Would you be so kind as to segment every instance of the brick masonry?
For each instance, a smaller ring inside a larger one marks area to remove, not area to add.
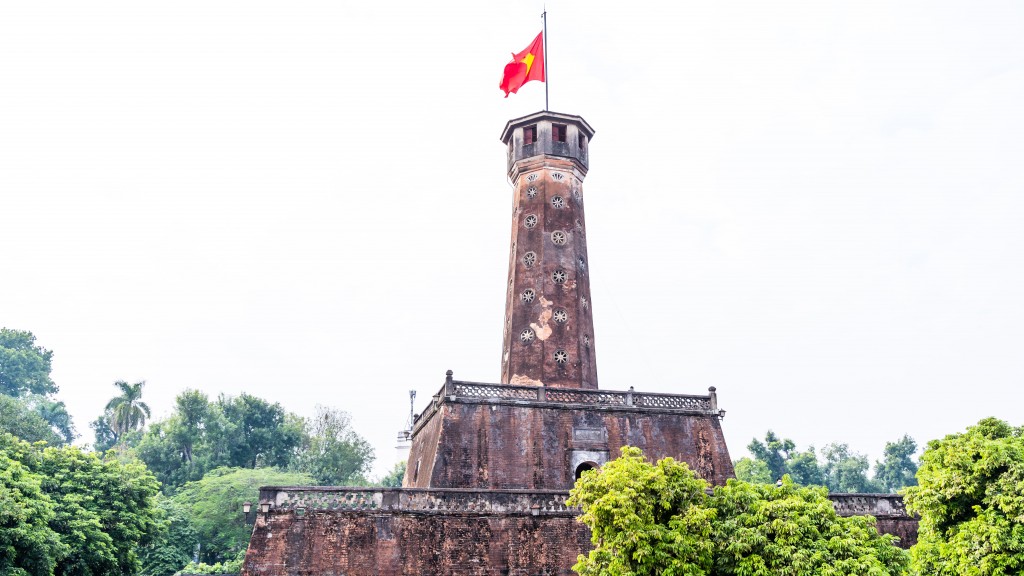
[[[301,487],[265,487],[259,501],[270,505],[269,513],[258,515],[242,572],[243,576],[280,576],[303,575],[340,576],[409,576],[462,575],[569,576],[577,557],[590,549],[588,529],[576,521],[576,511],[563,505],[568,493],[555,491],[491,490],[356,489]],[[913,544],[917,521],[903,513],[902,500],[896,495],[849,494],[831,496],[840,515],[877,514],[879,531],[901,535],[903,547]]]
[[[583,390],[467,383],[449,380],[416,422],[404,486],[426,488],[521,489],[570,489],[582,465],[597,467],[618,456],[621,446],[638,446],[654,460],[669,456],[689,464],[701,477],[718,486],[735,474],[722,432],[716,394],[712,389],[707,396],[695,396]]]

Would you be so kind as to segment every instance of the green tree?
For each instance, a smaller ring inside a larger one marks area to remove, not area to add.
[[[772,474],[765,462],[761,460],[744,457],[734,462],[734,467],[736,478],[744,482],[769,484],[775,481],[772,477]]]
[[[92,575],[101,576],[137,573],[139,566],[136,550],[147,543],[155,532],[156,510],[152,500],[158,489],[156,481],[140,462],[130,460],[100,459],[97,454],[84,452],[76,447],[47,447],[41,444],[32,445],[4,433],[0,438],[0,451],[38,478],[39,493],[33,493],[30,485],[27,489],[40,504],[50,502],[50,512],[40,511],[40,517],[45,518],[48,528],[59,536],[60,548],[53,556],[52,572],[62,576]],[[0,548],[0,558],[6,552]],[[18,468],[7,464],[4,468]]]
[[[106,405],[107,423],[120,439],[130,432],[141,429],[151,414],[149,406],[141,400],[144,381],[129,384],[125,381],[118,381],[113,384],[120,390],[120,394],[112,398]]]
[[[55,514],[52,500],[41,490],[42,478],[30,470],[22,461],[31,449],[27,443],[19,441],[10,434],[0,432],[0,574],[20,576],[51,576],[58,562],[70,552],[70,548],[50,526]]]
[[[189,513],[200,546],[199,561],[211,564],[233,560],[247,547],[252,527],[246,524],[242,507],[245,501],[258,502],[259,488],[266,485],[313,485],[313,478],[307,474],[283,472],[277,469],[265,468],[257,469],[219,468],[209,472],[200,480],[186,484],[172,499]]]
[[[773,479],[777,480],[787,473],[786,464],[790,457],[790,453],[795,449],[795,444],[792,440],[779,438],[773,431],[769,430],[766,434],[764,443],[754,438],[747,448],[755,458],[766,464]]]
[[[714,570],[708,573],[720,576],[764,574],[878,576],[904,574],[908,563],[908,554],[896,546],[894,537],[877,533],[874,518],[859,516],[846,518],[838,517],[824,487],[799,487],[786,476],[781,486],[747,483],[731,480],[723,487],[716,487],[710,501],[716,513],[712,537],[715,544]]]
[[[918,542],[911,550],[914,570],[920,575],[993,576],[1020,574],[1024,571],[1024,431],[995,418],[986,418],[964,432],[929,442],[917,474],[918,485],[905,488],[907,510],[920,515]]]
[[[118,436],[112,427],[107,414],[99,416],[96,420],[89,423],[90,428],[94,431],[95,441],[92,448],[99,452],[104,452],[114,447],[118,441]]]
[[[35,337],[31,332],[0,328],[0,394],[11,396],[21,396],[27,394],[46,395],[56,393],[59,389],[50,377],[52,358],[52,352],[35,344]]]
[[[167,497],[158,496],[159,530],[152,542],[141,551],[142,573],[148,576],[170,576],[181,570],[191,562],[199,544],[197,535],[188,511],[184,506]]]
[[[261,398],[243,393],[236,397],[222,396],[216,401],[227,422],[234,425],[226,430],[228,455],[227,466],[252,468],[263,467],[287,468],[303,439],[303,423],[301,419],[286,412],[279,403],[271,403]]]
[[[916,485],[917,481],[915,477],[918,467],[912,458],[917,450],[917,444],[911,437],[905,435],[895,442],[887,442],[884,449],[884,456],[881,462],[876,461],[874,480],[884,492],[894,492],[905,487]]]
[[[816,453],[813,446],[804,451],[792,453],[791,457],[787,462],[787,472],[795,483],[805,486],[822,486],[826,484],[824,472],[821,467]]]
[[[54,432],[49,424],[39,413],[28,406],[24,399],[0,395],[0,432],[6,432],[26,441],[31,442],[43,441],[52,444],[61,444],[63,439]]]
[[[707,504],[706,482],[691,472],[685,464],[666,457],[653,465],[646,461],[639,448],[622,447],[621,457],[604,465],[599,472],[585,471],[572,490],[568,505],[582,507],[580,521],[590,528],[593,548],[587,556],[581,555],[573,569],[582,576],[625,575],[677,575],[695,576],[708,574],[713,562],[713,542],[709,539],[714,512]]]
[[[638,448],[624,447],[620,458],[608,463],[599,470],[584,473],[571,492],[569,503],[582,507],[581,521],[590,527],[594,549],[586,556],[580,556],[574,569],[582,576],[637,576],[654,575],[721,576],[800,575],[823,574],[834,576],[893,576],[904,573],[909,555],[894,545],[894,537],[879,535],[870,517],[839,518],[822,487],[800,488],[786,476],[782,485],[745,483],[736,479],[706,495],[707,485],[684,465],[667,458],[652,464],[645,460]]]
[[[139,547],[148,543],[157,530],[154,496],[158,493],[158,483],[144,465],[135,460],[100,459],[97,454],[84,452],[76,447],[51,448],[44,449],[36,455],[36,470],[43,478],[42,489],[55,503],[56,518],[51,524],[71,548],[70,554],[59,563],[57,572],[64,575],[133,574],[139,570],[140,564],[137,554]]]
[[[380,479],[379,483],[381,487],[394,488],[398,488],[402,487],[403,482],[406,471],[407,464],[404,460],[396,463],[390,472]]]
[[[822,453],[825,459],[823,473],[826,485],[831,492],[838,493],[847,493],[880,492],[880,488],[868,478],[867,473],[869,466],[867,457],[860,454],[852,453],[846,443],[834,443],[826,446]]]
[[[363,477],[369,470],[374,458],[372,446],[352,429],[350,416],[345,412],[323,406],[317,406],[315,416],[305,422],[305,439],[293,467],[299,471],[308,473],[321,485],[365,484]]]
[[[45,420],[61,440],[54,444],[70,444],[78,437],[70,415],[64,402],[38,395],[26,395],[22,400]]]

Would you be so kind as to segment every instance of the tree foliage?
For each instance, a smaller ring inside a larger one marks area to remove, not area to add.
[[[209,564],[233,560],[247,547],[251,530],[243,514],[243,502],[258,502],[259,487],[269,485],[313,485],[313,478],[306,474],[285,472],[271,468],[253,469],[231,468],[219,468],[209,472],[200,480],[186,484],[173,498],[174,502],[186,510],[191,519],[200,548],[199,560]]]
[[[51,427],[49,423],[36,411],[29,406],[24,399],[2,395],[0,395],[0,432],[6,432],[29,442],[43,441],[52,444],[61,444],[63,440]]]
[[[48,530],[35,526],[32,530],[35,539],[31,549],[16,553],[16,558],[35,558],[32,569],[20,568],[30,574],[91,575],[110,575],[133,574],[140,568],[136,550],[150,541],[156,529],[156,511],[153,500],[158,488],[155,478],[137,461],[99,458],[95,453],[87,453],[76,447],[46,447],[41,444],[31,445],[8,434],[0,436],[0,460],[4,460],[4,470],[13,471],[18,477],[2,476],[0,493],[7,493],[14,485],[21,495],[30,494],[37,516],[45,521]],[[58,535],[56,545],[49,532]],[[16,510],[17,499],[9,509]],[[6,554],[0,549],[0,558]]]
[[[366,483],[362,478],[372,462],[372,447],[352,430],[349,416],[341,411],[319,407],[316,416],[308,421],[284,410],[283,406],[246,394],[235,397],[223,395],[212,401],[200,391],[186,390],[177,397],[174,410],[168,419],[153,423],[135,446],[135,451],[163,483],[165,492],[170,494],[188,482],[201,479],[206,472],[220,467],[239,468],[274,467],[312,474],[315,483],[327,484]]]
[[[27,394],[46,395],[56,393],[59,389],[50,377],[53,352],[35,344],[35,337],[31,332],[0,328],[0,394],[17,397]]]
[[[713,542],[709,539],[714,512],[707,504],[706,483],[691,472],[685,464],[666,457],[653,465],[646,461],[639,448],[623,447],[621,457],[608,463],[599,471],[586,471],[576,483],[568,503],[582,508],[581,522],[590,527],[595,548],[586,556],[581,556],[574,568],[581,576],[648,574],[691,576],[708,574],[713,560]]]
[[[119,389],[120,394],[114,397],[107,403],[105,416],[108,424],[119,438],[132,431],[141,429],[151,414],[148,404],[142,401],[142,390],[145,385],[144,381],[129,384],[125,381],[116,381],[113,385]]]
[[[717,514],[712,537],[716,544],[714,575],[740,575],[763,574],[878,576],[904,574],[908,561],[907,553],[896,546],[894,537],[879,534],[875,528],[873,518],[861,516],[839,518],[823,487],[799,487],[785,476],[782,485],[753,484],[730,480],[725,487],[716,487],[710,501]]]
[[[315,416],[305,422],[303,445],[292,467],[296,470],[310,474],[320,485],[342,485],[361,478],[368,472],[373,460],[373,449],[367,441],[354,432],[351,426],[351,417],[345,412],[323,406],[317,406]]]
[[[403,482],[407,467],[407,463],[404,461],[400,461],[395,464],[390,472],[380,479],[379,483],[381,487],[394,488],[398,488],[402,487]]]
[[[920,575],[996,576],[1024,573],[1024,428],[1016,428],[998,419],[988,417],[964,432],[929,442],[917,474],[919,485],[906,488],[905,499],[908,510],[920,515],[918,542],[912,549],[914,570]]]
[[[881,488],[868,477],[869,464],[867,457],[861,454],[852,453],[847,443],[833,443],[826,446],[822,453],[825,459],[824,468],[824,481],[830,492],[837,493],[851,493],[882,492]]]
[[[30,450],[28,444],[16,441],[10,434],[0,433],[0,574],[19,576],[50,576],[59,560],[69,554],[70,548],[50,525],[54,518],[55,514],[52,500],[42,492],[40,477],[32,472],[22,461]]]
[[[638,448],[623,447],[621,457],[603,466],[600,470],[585,472],[572,491],[569,503],[583,507],[580,521],[590,526],[594,548],[587,556],[580,556],[574,569],[582,576],[707,575],[711,576],[784,575],[813,575],[885,576],[903,573],[909,560],[906,552],[894,546],[894,537],[877,534],[873,519],[865,517],[842,518],[837,515],[823,488],[799,488],[787,476],[781,486],[733,481],[707,495],[708,486],[683,464],[668,458],[649,464]]]
[[[846,443],[834,443],[826,445],[820,458],[813,446],[803,451],[798,450],[793,440],[781,438],[769,429],[763,442],[755,438],[748,447],[754,458],[742,458],[734,463],[737,478],[748,482],[773,483],[786,474],[797,484],[807,486],[825,486],[833,493],[868,492],[892,492],[915,483],[914,474],[917,468],[912,458],[917,448],[913,439],[905,435],[899,441],[886,443],[884,460],[876,463],[874,478],[869,477],[870,466],[866,456],[853,452]]]
[[[171,576],[191,562],[200,544],[188,508],[170,498],[158,494],[159,528],[151,543],[143,548],[140,555],[142,562],[142,573],[148,576]]]
[[[916,474],[918,467],[913,457],[917,450],[917,444],[909,435],[905,435],[895,442],[886,442],[883,458],[881,462],[876,461],[874,479],[884,492],[895,492],[904,487],[916,485]]]
[[[6,431],[30,441],[42,440],[52,444],[70,444],[77,436],[71,417],[64,403],[52,397],[58,389],[50,376],[52,361],[52,352],[35,344],[35,337],[31,332],[0,328],[0,431]],[[39,426],[39,418],[50,428],[49,434]]]

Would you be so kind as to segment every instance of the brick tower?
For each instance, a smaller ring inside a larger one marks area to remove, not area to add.
[[[721,426],[715,387],[696,395],[640,392],[643,381],[620,382],[620,390],[597,389],[581,184],[588,170],[588,144],[595,131],[579,116],[542,112],[507,122],[501,138],[508,150],[508,172],[515,194],[501,383],[455,381],[452,370],[423,412],[412,417],[407,471],[401,488],[262,486],[258,509],[241,576],[397,576],[526,575],[573,576],[572,565],[591,548],[589,530],[577,520],[578,510],[566,504],[570,489],[581,474],[616,457],[624,445],[640,447],[651,461],[668,456],[687,462],[696,473],[716,486],[735,475]],[[904,537],[912,520],[890,496],[848,495],[836,504],[841,513],[882,515],[880,525]]]
[[[513,188],[513,216],[506,296],[501,378],[499,384],[455,381],[450,370],[444,386],[413,423],[412,440],[404,487],[431,489],[514,489],[568,490],[583,471],[613,459],[623,445],[641,446],[652,460],[668,455],[687,462],[710,483],[721,484],[734,473],[722,433],[715,390],[701,396],[598,389],[582,186],[589,167],[589,143],[595,131],[582,117],[545,111],[508,121],[500,137],[507,150],[507,173]]]
[[[513,186],[513,217],[502,360],[501,382],[507,384],[592,389],[598,389],[592,318],[582,187],[588,168],[587,149],[595,131],[581,117],[550,112],[541,112],[507,122],[501,138],[508,151],[508,174]]]

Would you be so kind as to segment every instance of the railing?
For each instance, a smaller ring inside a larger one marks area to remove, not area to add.
[[[332,487],[286,487],[272,486],[261,488],[260,503],[269,503],[271,510],[289,510],[300,514],[317,510],[342,512],[353,511],[391,511],[420,513],[509,514],[578,514],[578,509],[566,505],[568,492],[556,491],[450,489],[396,489]],[[830,494],[829,498],[840,516],[910,517],[907,513],[901,496],[893,494],[858,494]]]
[[[369,489],[326,487],[262,487],[259,502],[270,504],[270,510],[289,510],[301,514],[317,510],[344,512],[351,511],[391,511],[420,513],[509,514],[575,514],[579,511],[564,504],[569,493],[554,491],[501,490],[482,491],[469,489]]]
[[[592,407],[620,407],[628,409],[641,408],[645,409],[679,411],[691,413],[709,414],[724,417],[725,410],[718,410],[716,388],[709,386],[708,395],[687,395],[635,392],[632,387],[626,391],[592,390],[543,386],[532,386],[470,382],[452,380],[452,370],[448,370],[444,384],[424,411],[415,418],[413,428],[414,435],[445,400],[474,400],[524,402],[554,405],[584,405]]]
[[[531,386],[481,383],[460,381],[454,381],[449,370],[446,383],[437,396],[464,398],[524,400],[538,402],[618,406],[709,412],[717,412],[717,400],[714,386],[709,388],[709,395],[684,395],[657,393],[635,393],[632,387],[627,391],[593,390],[539,386]]]
[[[869,515],[877,517],[888,517],[892,516],[909,517],[904,504],[903,497],[895,494],[853,493],[844,494],[840,493],[828,494],[839,516],[858,516]]]

